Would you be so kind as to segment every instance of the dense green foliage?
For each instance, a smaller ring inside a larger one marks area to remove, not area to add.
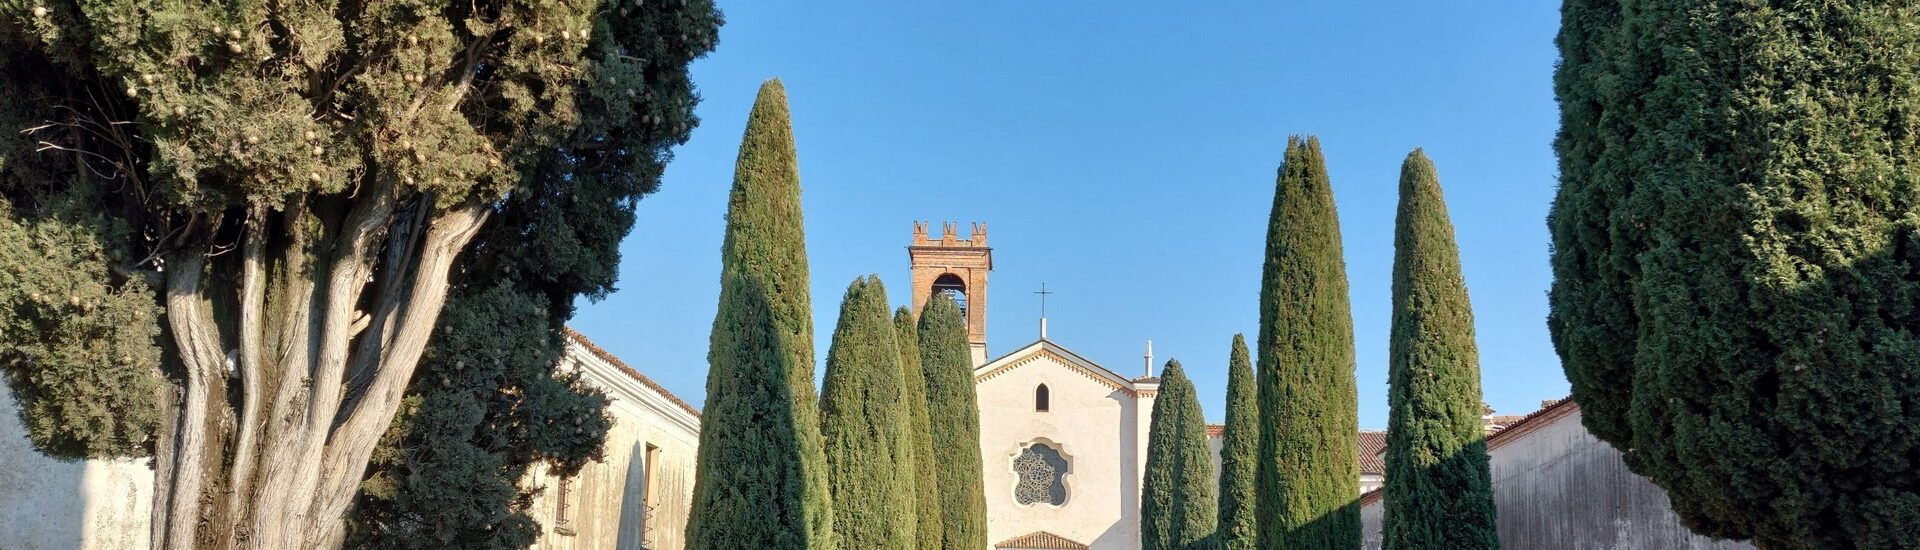
[[[1550,328],[1584,418],[1593,433],[1624,451],[1629,466],[1665,489],[1686,526],[1706,535],[1750,539],[1769,548],[1888,548],[1909,545],[1920,533],[1920,383],[1913,380],[1920,349],[1920,134],[1915,113],[1920,111],[1920,5],[1890,1],[1773,3],[1708,0],[1627,3],[1571,0],[1564,2],[1556,90],[1563,115],[1557,143],[1562,180],[1549,222],[1554,246]]]
[[[838,543],[845,548],[909,550],[915,547],[916,500],[913,490],[916,483],[905,386],[908,380],[900,366],[900,355],[888,310],[886,291],[877,275],[857,278],[846,291],[828,354],[820,407],[822,433]],[[911,382],[924,383],[917,376]]]
[[[534,461],[548,461],[567,473],[600,456],[601,445],[611,420],[602,413],[608,400],[597,390],[552,373],[563,346],[561,333],[542,300],[502,284],[450,303],[441,320],[444,327],[414,383],[413,392],[375,457],[355,512],[349,546],[360,548],[523,548],[533,543],[540,530],[526,511],[532,497],[519,484]]]
[[[1217,517],[1212,459],[1207,440],[1205,419],[1194,387],[1176,359],[1166,363],[1150,419],[1148,447],[1142,493],[1141,528],[1142,550],[1205,550],[1213,548]]]
[[[144,280],[111,277],[109,267],[129,262],[112,243],[122,239],[115,221],[91,212],[84,197],[54,197],[46,215],[16,220],[5,201],[0,201],[0,273],[0,368],[20,405],[19,415],[33,444],[51,455],[68,458],[144,455],[160,419],[154,398],[159,387],[161,351],[156,340],[160,328],[151,320],[160,315],[152,289]]]
[[[1232,340],[1228,368],[1225,424],[1220,459],[1218,510],[1216,545],[1223,550],[1251,550],[1258,547],[1257,498],[1257,454],[1261,429],[1259,419],[1256,381],[1249,352],[1243,334],[1235,334]]]
[[[909,419],[909,451],[913,470],[916,518],[915,522],[916,548],[941,548],[943,531],[938,484],[938,468],[939,461],[932,445],[925,380],[921,364],[918,331],[911,308],[902,305],[895,311],[893,319],[902,368]]]
[[[950,296],[938,295],[929,301],[920,315],[918,329],[928,408],[932,446],[940,453],[937,475],[943,526],[941,538],[945,548],[985,548],[987,544],[987,522],[979,438],[979,415],[965,322],[958,305]]]
[[[1357,394],[1353,334],[1343,252],[1334,200],[1318,139],[1292,137],[1278,175],[1267,240],[1259,307],[1258,378],[1261,427],[1258,455],[1260,546],[1266,548],[1358,548],[1361,534],[1357,486]]]
[[[836,544],[813,378],[814,362],[809,275],[801,212],[799,173],[784,88],[778,79],[762,84],[748,121],[737,160],[723,243],[720,299],[710,341],[706,407],[703,414],[694,493],[687,531],[688,549],[761,548],[831,550]]]
[[[618,243],[634,224],[635,199],[655,190],[669,154],[666,147],[684,140],[684,133],[633,141],[635,149],[608,156],[595,151],[572,151],[543,160],[543,170],[513,191],[476,240],[490,253],[464,255],[441,324],[408,390],[410,395],[374,457],[355,512],[350,546],[373,548],[522,548],[531,544],[539,529],[527,512],[533,495],[521,483],[533,463],[545,462],[566,476],[600,455],[609,424],[603,413],[607,401],[600,392],[553,373],[564,346],[564,327],[577,297],[598,298],[613,290],[619,259]],[[710,2],[663,3],[613,18],[621,32],[607,36],[620,50],[658,60],[647,83],[649,96],[672,105],[699,101],[685,68],[710,49],[714,43],[657,40],[662,36],[686,33],[712,36],[722,20]],[[603,165],[593,176],[617,185],[579,186],[560,176],[582,161]],[[692,127],[699,123],[689,112],[674,112],[666,125]]]
[[[1433,164],[1419,149],[1406,158],[1401,171],[1392,284],[1392,323],[1389,354],[1389,421],[1384,492],[1383,545],[1389,549],[1497,549],[1499,545],[1483,421],[1483,401],[1473,318],[1451,223]]]

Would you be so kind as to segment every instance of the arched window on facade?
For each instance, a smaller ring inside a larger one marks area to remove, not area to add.
[[[965,283],[957,274],[947,273],[936,278],[931,288],[931,295],[938,296],[945,294],[951,297],[959,307],[961,314],[965,317],[967,305]]]
[[[1039,384],[1035,390],[1035,410],[1038,412],[1048,412],[1050,409],[1050,393],[1048,387],[1043,384]]]

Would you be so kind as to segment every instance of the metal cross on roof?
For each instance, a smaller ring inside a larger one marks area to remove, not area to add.
[[[1040,315],[1043,319],[1045,316],[1045,307],[1046,297],[1054,293],[1046,289],[1046,284],[1043,282],[1039,291],[1033,293],[1039,295],[1040,299]]]

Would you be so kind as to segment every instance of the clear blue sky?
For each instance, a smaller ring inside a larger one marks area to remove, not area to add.
[[[996,258],[989,291],[988,346],[995,357],[1035,339],[1039,284],[1049,285],[1050,338],[1122,374],[1138,375],[1143,342],[1151,338],[1159,361],[1178,357],[1195,380],[1210,422],[1223,418],[1225,362],[1232,333],[1257,333],[1257,298],[1265,230],[1278,166],[1289,133],[1321,137],[1339,208],[1352,296],[1362,427],[1385,427],[1389,296],[1398,167],[1409,150],[1423,146],[1437,164],[1457,231],[1477,326],[1487,401],[1503,413],[1524,413],[1569,391],[1544,324],[1549,281],[1547,215],[1557,176],[1551,143],[1558,119],[1551,86],[1558,3],[1533,0],[1475,2],[985,2],[941,8],[915,3],[722,2],[727,19],[717,51],[693,66],[703,122],[666,171],[662,190],[638,203],[639,224],[623,243],[620,290],[600,303],[582,303],[573,326],[688,401],[703,402],[708,335],[715,310],[725,202],[744,121],[759,83],[779,76],[788,90],[801,170],[819,361],[824,362],[840,298],[855,276],[877,272],[897,305],[908,302],[907,245],[913,220],[987,221]]]

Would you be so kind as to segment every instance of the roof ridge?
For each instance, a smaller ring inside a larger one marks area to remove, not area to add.
[[[621,360],[616,356],[595,344],[583,334],[569,326],[565,326],[564,330],[568,338],[574,340],[595,356],[615,366],[643,385],[659,393],[668,400],[679,406],[691,414],[697,419],[701,417],[701,411],[672,393],[664,387]]]

